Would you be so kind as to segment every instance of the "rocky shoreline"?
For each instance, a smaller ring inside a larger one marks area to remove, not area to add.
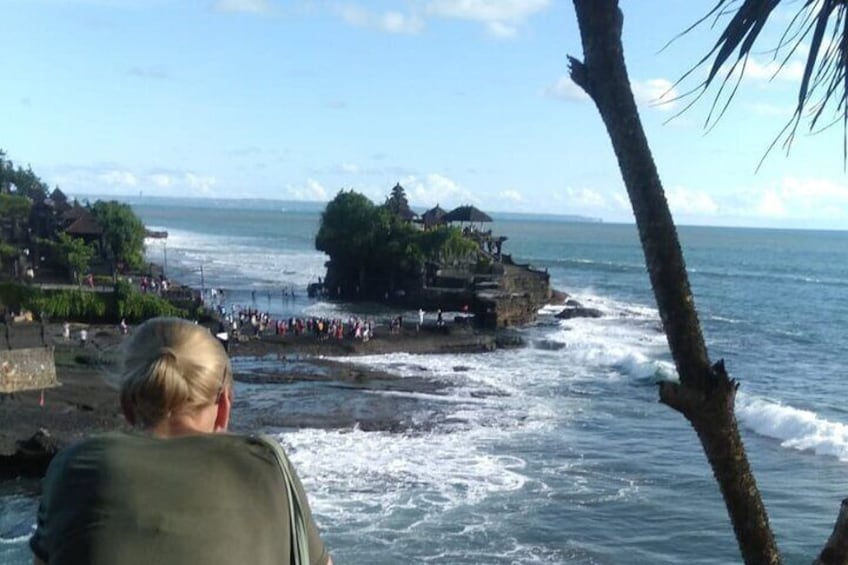
[[[117,389],[113,377],[123,337],[118,327],[75,325],[72,336],[85,326],[90,336],[86,344],[63,339],[61,325],[49,324],[46,331],[47,341],[54,345],[59,387],[43,391],[29,391],[0,397],[0,480],[42,476],[50,460],[57,450],[92,433],[121,429],[125,426],[119,407]],[[280,383],[321,380],[339,383],[354,393],[358,390],[394,390],[434,392],[444,385],[422,378],[402,379],[385,372],[367,369],[328,358],[393,353],[462,353],[491,351],[499,347],[513,347],[521,343],[515,336],[478,331],[458,324],[448,324],[444,326],[426,325],[422,328],[405,328],[397,334],[380,325],[371,341],[318,339],[313,336],[271,336],[229,343],[231,358],[274,358],[274,371],[267,374],[235,374],[236,380],[253,384]],[[353,411],[340,407],[322,414],[320,418],[297,410],[258,411],[239,401],[237,396],[233,414],[233,430],[242,432],[290,427],[340,428],[358,426],[363,429],[397,430],[404,427],[403,416],[387,409]]]

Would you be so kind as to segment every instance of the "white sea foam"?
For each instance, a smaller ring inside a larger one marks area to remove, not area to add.
[[[4,544],[13,545],[19,544],[27,542],[32,535],[32,532],[26,534],[12,537],[6,537],[0,536],[0,544]],[[33,525],[32,530],[36,529],[34,523]]]
[[[326,254],[310,249],[295,249],[253,237],[240,237],[206,234],[180,230],[169,230],[168,242],[160,246],[157,242],[148,242],[147,257],[150,261],[165,263],[165,253],[170,271],[179,273],[189,279],[183,282],[197,285],[202,265],[206,285],[227,288],[264,288],[294,285],[301,288],[323,276]]]
[[[490,454],[484,448],[498,434],[490,428],[479,427],[453,433],[437,433],[402,435],[383,432],[365,432],[360,430],[330,431],[307,429],[280,435],[281,443],[285,446],[303,479],[316,512],[333,521],[358,523],[392,522],[396,510],[415,507],[419,521],[421,514],[435,520],[442,513],[458,506],[476,504],[494,493],[519,490],[527,480],[523,473],[525,462],[518,457]]]
[[[792,449],[810,451],[819,455],[833,456],[842,461],[848,461],[848,425],[838,422],[828,421],[812,411],[798,409],[776,402],[739,393],[736,402],[736,416],[743,425],[758,434],[781,441],[781,446]]]

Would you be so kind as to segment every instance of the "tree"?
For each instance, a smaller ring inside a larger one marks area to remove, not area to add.
[[[720,487],[745,563],[780,563],[780,557],[762,500],[739,433],[734,411],[737,382],[729,377],[722,360],[711,363],[704,341],[677,233],[637,110],[626,69],[621,38],[623,19],[617,0],[573,0],[582,39],[583,61],[569,56],[570,76],[593,100],[607,129],[633,209],[651,283],[664,329],[679,377],[679,382],[662,382],[659,392],[660,401],[678,411],[690,422],[700,441]],[[745,57],[777,0],[744,0],[719,41],[716,60],[727,58],[728,49],[741,48],[740,57]],[[845,74],[848,36],[843,30],[836,38],[838,47],[825,53],[825,64],[836,70],[838,77],[816,75],[818,83],[830,85],[824,97],[836,96],[845,122],[846,110]],[[819,557],[820,563],[845,563],[848,559],[848,504],[845,500],[833,534]],[[828,18],[818,17],[808,24],[814,31],[814,40],[799,98],[799,108],[803,109],[809,94],[807,90]],[[844,30],[846,6],[842,0],[809,0],[802,9],[820,9],[818,13],[834,17],[839,29]],[[719,0],[716,10],[722,9],[731,0]],[[717,75],[712,72],[705,87]]]
[[[404,188],[398,183],[391,189],[391,194],[387,199],[384,205],[390,212],[401,219],[408,220],[415,217],[415,213],[411,209],[408,202]]]
[[[79,282],[82,274],[88,270],[91,261],[95,255],[95,251],[92,245],[88,244],[83,239],[72,237],[65,233],[60,233],[58,237],[58,241],[53,244],[55,252],[76,282]]]
[[[407,202],[401,186],[396,185],[386,205],[376,206],[366,197],[353,191],[340,191],[324,210],[315,242],[316,248],[330,255],[327,272],[326,285],[332,295],[362,298],[382,298],[400,287],[405,289],[422,285],[425,261],[439,262],[448,257],[465,256],[478,249],[477,244],[466,238],[455,228],[443,228],[426,232],[413,227],[409,221],[391,210],[388,202]]]
[[[25,219],[29,217],[32,206],[32,201],[28,198],[22,195],[0,193],[0,235],[5,226],[8,226],[8,234],[4,234],[11,241],[19,241],[21,237],[20,231],[20,225]]]
[[[91,211],[103,232],[103,239],[106,251],[113,264],[122,265],[126,268],[135,269],[140,269],[144,263],[143,257],[145,230],[144,225],[132,210],[130,206],[116,201],[97,201],[92,207]]]
[[[328,268],[327,284],[331,293],[337,294],[338,287],[342,286],[342,292],[352,294],[351,284],[364,288],[370,252],[374,245],[377,225],[377,211],[373,203],[364,195],[351,191],[341,190],[328,204],[321,216],[320,226],[315,241],[316,249],[323,251],[329,255],[332,269]]]

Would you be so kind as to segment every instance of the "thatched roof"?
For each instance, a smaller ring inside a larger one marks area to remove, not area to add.
[[[102,229],[92,215],[88,214],[78,218],[69,225],[64,231],[69,235],[82,236],[99,236],[103,233]]]
[[[468,205],[464,205],[456,208],[444,216],[444,221],[449,222],[470,222],[474,223],[479,222],[489,222],[493,221],[491,217],[474,206]]]
[[[444,216],[448,213],[437,204],[435,207],[423,213],[421,217],[422,222],[426,226],[430,226],[439,224],[444,223]]]
[[[50,199],[55,203],[67,203],[68,201],[67,197],[57,186],[50,195]]]
[[[89,210],[82,206],[74,206],[67,210],[62,214],[62,218],[65,223],[69,225],[75,221],[83,217],[90,216],[91,214]]]

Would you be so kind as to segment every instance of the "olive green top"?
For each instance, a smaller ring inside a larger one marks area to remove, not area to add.
[[[43,484],[43,494],[38,513],[37,528],[29,543],[34,553],[50,565],[74,564],[109,565],[156,564],[289,564],[292,557],[291,526],[287,488],[273,447],[263,438],[227,434],[197,435],[163,439],[141,434],[111,433],[92,437],[62,450],[51,463]],[[292,481],[301,501],[311,564],[325,565],[329,555],[321,540],[299,479],[292,473]]]

